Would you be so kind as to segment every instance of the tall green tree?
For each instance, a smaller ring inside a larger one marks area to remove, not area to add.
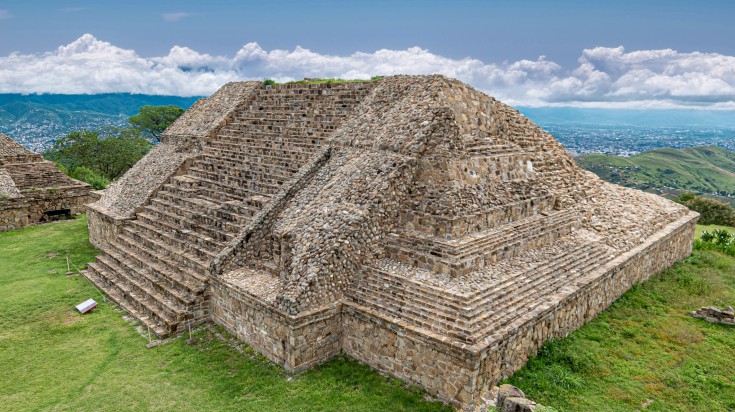
[[[61,165],[73,174],[74,170],[83,167],[90,169],[110,180],[115,180],[121,176],[151,149],[153,145],[149,140],[142,137],[135,130],[128,128],[108,128],[96,131],[85,130],[73,132],[59,139],[54,143],[53,147],[44,153],[45,157]]]
[[[144,106],[139,109],[139,113],[129,118],[129,122],[133,128],[137,130],[141,135],[157,142],[160,141],[160,137],[164,130],[186,111],[183,108],[173,105],[168,106]]]

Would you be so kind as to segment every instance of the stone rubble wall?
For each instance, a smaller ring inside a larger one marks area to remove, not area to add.
[[[0,167],[0,199],[15,198],[20,196],[20,192],[12,178],[5,168]]]
[[[421,386],[441,399],[460,405],[479,403],[481,393],[520,368],[548,340],[565,336],[599,314],[635,283],[643,281],[691,254],[693,233],[698,215],[691,213],[665,227],[634,249],[615,258],[587,276],[587,281],[579,281],[576,287],[570,285],[550,307],[539,307],[538,312],[522,316],[507,333],[495,342],[483,342],[473,345],[452,343],[451,339],[431,339],[427,335],[414,333],[407,326],[385,318],[379,313],[346,303],[342,312],[343,331],[342,329],[343,349],[346,354],[377,369]]]
[[[300,372],[330,359],[341,352],[341,321],[339,307],[335,305],[320,308],[301,314],[297,317],[286,316],[271,305],[259,300],[247,291],[241,289],[235,284],[222,282],[220,278],[213,278],[211,286],[212,302],[211,314],[213,322],[223,327],[229,332],[246,342],[250,346],[290,372]]]
[[[284,268],[284,292],[278,299],[279,308],[289,314],[293,315],[313,307],[332,303],[342,298],[346,289],[360,276],[362,264],[380,254],[379,242],[385,235],[385,231],[394,225],[402,198],[413,178],[412,159],[392,153],[343,150],[334,154],[329,162],[339,165],[325,182],[315,177],[317,184],[306,187],[300,195],[309,200],[303,203],[296,202],[286,209],[276,224],[275,237],[280,239],[280,267]]]
[[[34,154],[11,138],[4,134],[0,132],[0,158],[9,157],[26,156]],[[0,164],[2,164],[1,160]]]
[[[479,232],[492,229],[533,216],[553,211],[557,204],[557,197],[550,194],[544,194],[536,197],[520,200],[516,200],[500,206],[490,206],[477,212],[448,217],[431,214],[407,208],[401,211],[401,223],[406,229],[418,231],[431,236],[452,239],[460,239]]]

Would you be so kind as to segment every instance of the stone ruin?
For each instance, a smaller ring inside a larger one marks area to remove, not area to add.
[[[89,207],[90,238],[103,252],[85,275],[161,338],[205,322],[217,323],[290,372],[299,372],[343,353],[388,374],[420,386],[436,397],[460,405],[478,404],[484,392],[521,367],[549,339],[565,336],[606,308],[635,282],[642,281],[690,254],[697,214],[661,197],[610,184],[579,168],[560,143],[512,108],[460,82],[440,76],[395,76],[372,82],[266,85],[259,82],[231,83],[196,104],[164,132],[163,141]]]
[[[60,171],[52,162],[44,160],[41,155],[32,152],[0,132],[0,232],[23,228],[33,224],[50,221],[82,212],[85,204],[93,201],[97,198],[91,193],[92,188],[89,184],[72,179]]]

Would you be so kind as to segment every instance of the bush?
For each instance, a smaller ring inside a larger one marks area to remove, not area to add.
[[[680,195],[679,200],[691,210],[698,212],[701,215],[698,223],[704,225],[735,226],[735,209],[725,203],[716,200],[688,194]]]
[[[100,190],[106,188],[110,183],[109,179],[84,166],[80,166],[73,169],[69,175],[73,178],[83,181],[92,185],[95,190]]]
[[[278,83],[275,80],[271,79],[264,79],[263,82],[264,85],[274,85]]]
[[[694,245],[694,249],[705,250],[716,250],[735,257],[735,234],[730,234],[727,230],[717,229],[711,232],[704,231],[699,239],[695,240]]]

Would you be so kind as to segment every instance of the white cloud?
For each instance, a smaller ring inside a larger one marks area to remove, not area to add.
[[[176,45],[164,56],[146,58],[139,56],[134,50],[122,49],[86,33],[77,40],[54,51],[41,54],[12,54],[0,58],[0,93],[84,93],[125,92],[179,95],[209,95],[228,81],[269,78],[286,81],[309,77],[367,78],[376,75],[439,73],[462,80],[502,100],[515,105],[571,105],[605,107],[686,107],[735,108],[735,57],[712,53],[681,53],[669,49],[626,52],[623,47],[611,48],[600,47],[583,50],[576,67],[566,68],[542,56],[537,59],[505,63],[488,63],[473,58],[451,59],[418,47],[401,50],[379,50],[372,53],[358,52],[345,56],[320,54],[301,47],[290,50],[265,50],[256,43],[247,43],[232,56],[214,56]]]
[[[7,19],[13,17],[7,9],[0,9],[0,20]]]
[[[164,21],[169,22],[174,22],[179,21],[186,17],[188,17],[192,15],[192,13],[184,12],[175,12],[171,13],[164,13],[162,16]]]

